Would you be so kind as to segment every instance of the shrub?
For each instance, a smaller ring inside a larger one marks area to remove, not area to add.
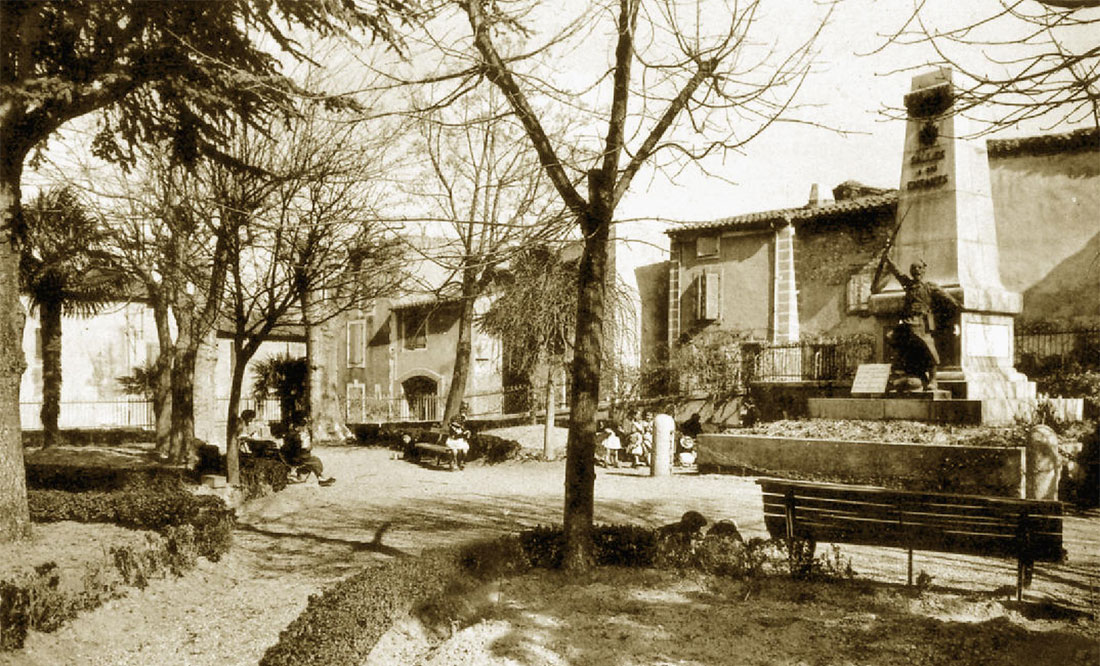
[[[476,434],[471,437],[470,448],[468,459],[473,460],[481,460],[487,463],[494,464],[517,458],[522,450],[522,446],[517,441],[486,434]]]
[[[320,595],[311,596],[304,612],[282,631],[278,642],[266,651],[260,662],[261,666],[296,666],[300,664],[357,665],[362,662],[378,640],[390,627],[395,619],[418,603],[439,595],[457,578],[461,570],[455,551],[439,551],[426,554],[419,558],[400,558],[366,570],[330,588]]]
[[[250,499],[262,496],[283,490],[288,485],[288,466],[277,458],[261,458],[246,456],[241,458],[240,467],[240,480],[245,498]]]
[[[656,534],[652,529],[631,525],[604,525],[593,527],[593,560],[596,565],[607,566],[645,567],[653,565],[657,550]],[[561,566],[565,541],[563,530],[557,526],[540,526],[520,533],[519,539],[531,566],[542,568],[557,568]]]
[[[235,521],[233,510],[226,508],[221,498],[210,496],[199,496],[181,492],[167,493],[148,490],[74,493],[52,490],[28,490],[28,501],[32,521],[40,522],[74,521],[112,523],[129,528],[154,530],[179,540],[180,532],[168,529],[188,524],[193,530],[193,540],[196,553],[216,562],[229,548]]]
[[[1084,418],[1089,419],[1100,418],[1100,372],[1094,371],[1074,371],[1068,372],[1058,371],[1046,376],[1035,378],[1038,391],[1052,396],[1084,399]]]
[[[125,489],[144,489],[165,491],[180,491],[183,487],[183,481],[180,470],[158,467],[134,468],[84,466],[72,465],[28,462],[25,466],[28,489],[53,489],[73,492],[96,491],[117,491]]]
[[[21,649],[29,630],[52,632],[83,610],[96,608],[109,600],[122,595],[123,586],[145,587],[151,579],[170,573],[180,575],[194,564],[194,532],[190,525],[170,528],[164,536],[147,534],[144,544],[111,546],[100,561],[87,562],[81,575],[63,584],[60,570],[54,562],[42,563],[32,571],[10,580],[0,580],[0,651]]]
[[[88,445],[115,446],[123,444],[152,442],[155,438],[154,431],[138,428],[110,428],[108,429],[63,429],[60,433],[64,444],[70,446],[84,446]],[[24,447],[41,447],[43,440],[43,430],[22,430],[22,442]]]

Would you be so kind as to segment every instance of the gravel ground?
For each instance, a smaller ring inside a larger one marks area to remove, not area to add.
[[[243,506],[232,551],[218,563],[205,563],[181,578],[160,580],[83,615],[51,635],[32,632],[23,650],[0,655],[0,664],[90,664],[222,665],[255,664],[285,626],[303,610],[310,595],[364,567],[398,554],[417,554],[423,549],[560,521],[564,478],[562,462],[507,463],[494,466],[471,464],[462,473],[431,469],[395,459],[389,450],[319,446],[318,453],[338,482],[327,489],[308,482]],[[676,520],[686,509],[698,510],[711,519],[734,519],[746,537],[765,536],[759,490],[751,478],[678,472],[668,477],[650,478],[639,469],[599,469],[596,490],[596,522],[659,525]],[[1028,600],[1087,610],[1100,608],[1100,512],[1067,517],[1065,527],[1068,561],[1060,566],[1038,565]],[[918,553],[915,566],[932,576],[934,591],[945,599],[978,595],[987,603],[1010,595],[1015,579],[1015,564],[1004,560]],[[905,553],[881,549],[844,547],[859,577],[894,585],[905,583]],[[544,654],[532,643],[530,659],[483,663],[730,663],[719,653],[716,661],[662,661],[656,653],[623,661],[587,661],[582,655],[551,649]],[[515,603],[563,610],[562,602],[537,591],[537,583],[527,582],[528,597]],[[509,636],[528,631],[514,617],[487,618],[485,632],[504,631],[500,622],[510,622]],[[425,663],[481,663],[476,655],[495,642],[480,638],[469,645],[473,661],[449,660]],[[988,613],[965,606],[951,611],[965,620],[987,619]],[[832,605],[808,605],[797,611],[808,617],[827,616]],[[675,589],[667,594],[695,596],[706,594],[706,584],[696,589]],[[665,594],[659,577],[654,592],[637,594]],[[630,613],[640,613],[637,603],[625,606]],[[754,608],[748,605],[740,613],[751,617]]]

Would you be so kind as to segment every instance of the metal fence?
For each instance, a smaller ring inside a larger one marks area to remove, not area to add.
[[[282,418],[282,411],[279,399],[270,398],[261,401],[243,398],[239,400],[238,413],[251,409],[256,413],[256,420],[263,422],[280,422]],[[228,398],[217,399],[216,412],[216,421],[220,424],[224,424],[227,420],[230,402]]]
[[[1015,333],[1015,366],[1026,374],[1046,374],[1052,371],[1064,370],[1072,367],[1081,370],[1100,371],[1100,326],[1072,327],[1045,330],[1025,329],[1017,329]]]
[[[818,342],[810,341],[787,343],[742,343],[742,355],[749,370],[746,374],[749,381],[778,382],[813,381],[830,381],[850,379],[860,364],[870,362],[874,353],[873,344],[865,339]]]
[[[59,427],[65,429],[152,428],[156,420],[150,401],[138,400],[88,401],[64,401],[60,403]],[[21,426],[23,430],[42,430],[40,416],[41,402],[35,402],[20,402],[20,412]]]

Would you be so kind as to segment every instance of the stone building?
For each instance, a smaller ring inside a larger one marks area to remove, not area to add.
[[[809,202],[801,206],[747,214],[677,227],[668,232],[671,243],[668,277],[667,338],[670,348],[708,328],[739,331],[762,341],[785,342],[816,336],[843,336],[857,333],[878,334],[868,308],[871,278],[885,243],[896,223],[897,190],[873,189],[849,182],[834,188],[832,201],[820,201],[814,185]],[[1096,128],[1064,134],[1013,139],[987,141],[1001,276],[1005,288],[1023,295],[1022,320],[1100,321],[1100,155],[1100,132]]]

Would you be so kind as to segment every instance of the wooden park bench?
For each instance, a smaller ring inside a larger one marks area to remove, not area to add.
[[[425,437],[427,441],[416,442],[413,446],[419,460],[433,460],[437,466],[446,466],[453,471],[457,465],[456,452],[443,444],[447,440],[448,433],[444,430],[432,428]]]
[[[773,479],[757,479],[762,491],[766,527],[773,537],[805,541],[810,558],[817,542],[841,543],[902,548],[908,550],[908,583],[913,584],[913,550],[1017,559],[1017,601],[1022,600],[1023,587],[1029,584],[1035,561],[1060,562],[1064,556],[1062,544],[1062,507],[1061,502],[894,490],[882,488]],[[789,548],[794,558],[796,548]]]

